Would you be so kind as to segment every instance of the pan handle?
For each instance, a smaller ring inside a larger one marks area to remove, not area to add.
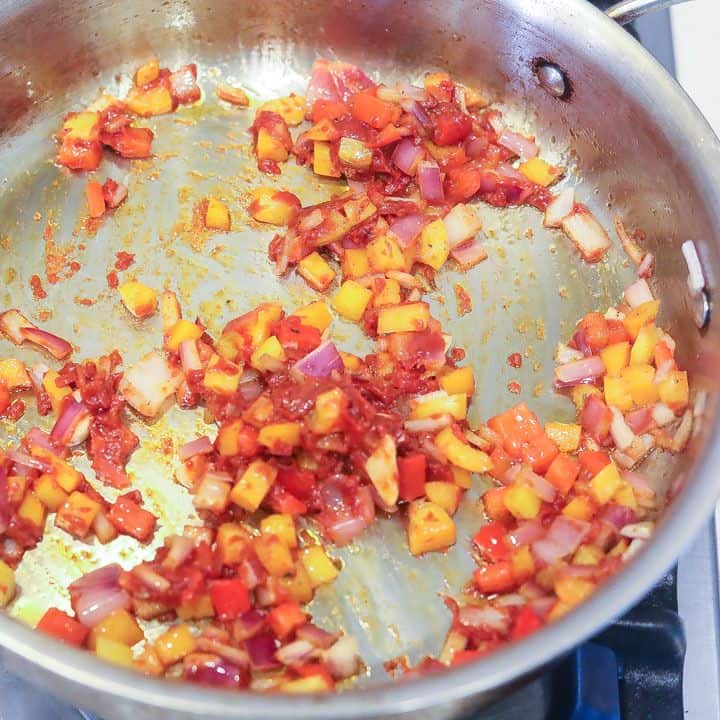
[[[688,1],[689,0],[621,0],[606,10],[606,15],[621,25],[625,25],[650,12],[662,9]]]

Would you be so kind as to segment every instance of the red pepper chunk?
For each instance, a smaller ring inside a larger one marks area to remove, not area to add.
[[[350,114],[348,106],[342,102],[324,99],[318,99],[313,104],[311,111],[311,118],[313,123],[316,124],[326,119],[331,121]]]
[[[522,459],[531,465],[533,471],[542,474],[546,472],[553,460],[559,452],[557,447],[544,432],[531,442],[521,448],[521,453]]]
[[[217,615],[220,620],[233,620],[239,616],[250,610],[251,605],[248,588],[240,579],[222,579],[211,582],[210,589],[211,599]]]
[[[519,640],[529,635],[539,629],[544,624],[531,607],[526,605],[520,611],[516,617],[511,632],[511,636],[512,640]]]
[[[302,677],[321,676],[328,689],[334,689],[334,682],[327,668],[324,664],[316,662],[317,663],[308,663],[299,667],[295,668],[297,674]]]
[[[279,468],[276,480],[276,486],[280,486],[294,496],[302,500],[308,499],[311,495],[315,486],[315,477],[312,472],[300,470],[292,466]]]
[[[283,639],[287,637],[299,627],[303,625],[307,622],[307,615],[303,612],[298,603],[290,601],[277,606],[268,615],[268,622],[273,632],[278,638]]]
[[[521,458],[523,446],[532,442],[545,433],[537,417],[524,403],[520,403],[512,408],[488,420],[488,426],[502,438],[505,451],[512,457]]]
[[[360,92],[352,96],[349,101],[349,104],[352,115],[358,120],[367,124],[376,129],[380,130],[384,128],[399,117],[400,110],[397,106],[379,99],[375,95],[370,92]]]
[[[502,561],[508,557],[510,550],[507,540],[507,528],[502,522],[494,521],[482,527],[475,535],[472,541],[479,551],[484,560],[494,563]]]
[[[142,508],[128,495],[119,497],[111,507],[107,517],[119,532],[129,535],[142,542],[150,538],[154,531],[156,523],[156,517],[148,511]]]
[[[9,390],[4,382],[0,381],[0,414],[4,413],[7,410],[11,403],[11,396]]]
[[[275,334],[287,355],[292,360],[299,359],[318,347],[321,343],[321,333],[317,328],[303,324],[300,317],[294,316],[290,316],[278,322],[275,329]]]
[[[473,661],[483,655],[479,650],[462,650],[456,652],[453,657],[451,664],[452,666],[456,666],[464,664]]]
[[[83,625],[75,619],[57,608],[51,607],[45,613],[36,626],[37,629],[69,645],[79,647],[83,645],[88,634],[89,630]]]
[[[151,145],[154,135],[150,129],[125,126],[116,132],[110,133],[106,132],[102,132],[100,136],[101,142],[111,148],[122,157],[129,158],[145,158],[151,155]]]
[[[88,211],[91,218],[100,218],[105,212],[105,202],[103,190],[103,186],[99,182],[91,181],[87,183],[86,192]]]
[[[488,594],[502,593],[513,589],[515,585],[515,580],[514,575],[510,561],[502,561],[490,565],[486,565],[479,568],[474,572],[474,579],[476,586],[481,593]]]
[[[550,465],[545,475],[545,479],[549,482],[562,494],[567,494],[573,486],[577,478],[580,471],[580,465],[574,457],[564,453],[560,453],[554,459]]]
[[[74,170],[94,170],[98,168],[102,155],[102,146],[100,142],[96,140],[92,140],[86,141],[77,139],[65,138],[62,143],[58,154],[57,161],[59,164]]]
[[[438,108],[433,111],[434,119],[434,129],[433,140],[437,145],[444,146],[457,144],[470,134],[472,130],[472,118],[452,103],[439,103]]]
[[[399,494],[401,499],[409,502],[425,495],[425,488],[427,464],[426,456],[420,453],[416,453],[408,456],[398,458],[397,461],[399,476]]]
[[[610,459],[606,452],[599,451],[584,451],[577,456],[581,467],[591,477],[593,477],[599,473],[604,467],[610,463]]]

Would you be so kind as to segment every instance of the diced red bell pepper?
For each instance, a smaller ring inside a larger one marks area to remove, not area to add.
[[[608,330],[608,345],[612,345],[618,343],[630,340],[630,336],[621,320],[609,319],[611,320],[607,320]]]
[[[350,114],[350,110],[345,103],[337,101],[322,99],[314,101],[311,111],[311,118],[313,123],[316,124],[325,119],[332,121],[339,118]]]
[[[502,438],[505,451],[511,456],[517,458],[522,458],[522,446],[531,442],[540,436],[544,435],[544,430],[537,417],[524,403],[520,403],[512,408],[488,420],[488,426]]]
[[[57,608],[51,607],[45,613],[36,626],[37,629],[60,640],[66,644],[78,647],[82,646],[88,634],[89,630],[77,620]]]
[[[437,110],[434,113],[434,128],[433,139],[436,144],[442,146],[453,145],[458,143],[464,139],[472,130],[472,119],[468,114],[464,113],[455,105],[451,103],[440,103]]]
[[[425,488],[427,464],[427,459],[425,455],[421,453],[415,453],[415,454],[399,457],[397,461],[399,477],[399,495],[401,499],[409,502],[425,495]]]
[[[504,500],[505,493],[507,488],[503,487],[489,488],[482,496],[483,505],[486,513],[491,520],[502,520],[510,517],[510,513],[505,505]]]
[[[315,476],[312,472],[300,470],[292,466],[279,467],[275,485],[280,485],[293,495],[302,500],[308,499],[312,493],[315,486]]]
[[[279,321],[275,327],[275,334],[278,340],[285,350],[287,356],[293,359],[299,359],[318,347],[321,343],[321,334],[318,328],[302,324],[301,317],[293,316],[289,316]]]
[[[210,585],[210,593],[213,605],[217,615],[220,620],[232,620],[243,614],[249,610],[251,606],[248,588],[242,581],[236,578],[222,579],[213,581]]]
[[[610,459],[606,452],[599,451],[584,451],[578,454],[579,465],[587,472],[590,477],[593,477],[599,473],[604,467],[610,463]]]
[[[145,158],[151,156],[151,146],[154,135],[150,129],[126,126],[113,133],[102,132],[100,136],[101,142],[111,148],[121,156],[127,158]]]
[[[562,494],[567,494],[573,486],[577,478],[580,471],[580,463],[573,457],[564,453],[560,453],[553,460],[545,475],[545,479],[549,482]]]
[[[57,162],[62,165],[74,170],[94,170],[98,168],[102,155],[102,146],[100,142],[96,140],[85,141],[77,139],[65,138],[62,143],[58,153]]]
[[[472,540],[473,544],[477,547],[484,560],[493,563],[503,561],[508,557],[510,550],[507,538],[507,527],[502,523],[498,521],[494,521],[482,527],[474,536]]]
[[[530,464],[533,470],[537,473],[543,474],[548,468],[553,460],[559,452],[557,447],[543,431],[543,433],[521,448],[521,455],[524,461]]]
[[[327,668],[324,664],[317,662],[313,663],[308,663],[299,667],[295,668],[295,672],[302,677],[318,676],[322,677],[328,689],[334,688],[334,681]]]
[[[592,312],[586,314],[579,324],[578,329],[584,333],[585,340],[587,344],[593,352],[597,352],[605,347],[609,344],[610,332],[607,319],[601,314],[596,312]]]
[[[478,650],[460,650],[455,653],[450,664],[453,666],[461,665],[472,661],[482,656],[484,654]]]
[[[511,632],[511,638],[514,640],[519,640],[538,630],[544,624],[531,607],[526,604],[520,611],[516,617]]]
[[[119,497],[111,507],[107,517],[119,532],[129,535],[142,542],[148,540],[153,534],[156,523],[156,517],[150,512],[142,508],[127,494]]]
[[[483,566],[474,571],[474,579],[476,586],[481,593],[490,594],[506,592],[514,588],[516,582],[510,561],[502,561],[496,563]]]
[[[282,604],[272,609],[268,615],[268,622],[272,630],[277,637],[281,639],[285,638],[307,622],[307,614],[302,610],[297,602],[290,601]]]
[[[352,95],[349,100],[349,105],[352,115],[358,120],[367,124],[376,129],[381,130],[398,118],[400,114],[400,108],[397,106],[379,99],[375,95],[368,91],[364,91]]]
[[[512,465],[512,459],[501,446],[496,446],[490,454],[491,459],[494,467],[488,473],[497,479],[501,479],[503,476]]]
[[[11,403],[11,397],[10,392],[8,388],[4,382],[0,382],[0,414],[4,413],[7,410]]]
[[[89,215],[93,218],[100,218],[105,212],[105,201],[103,191],[103,187],[99,182],[89,181],[86,187],[86,195]]]
[[[307,505],[301,500],[281,486],[276,483],[270,490],[264,502],[268,506],[275,512],[285,514],[296,516],[300,516],[307,513]]]

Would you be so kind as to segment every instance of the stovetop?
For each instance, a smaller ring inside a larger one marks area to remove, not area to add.
[[[610,627],[580,647],[554,668],[493,706],[467,720],[683,720],[720,720],[720,686],[718,680],[720,657],[719,567],[718,556],[720,515],[697,539],[692,548],[682,556],[677,569],[670,572],[644,600]],[[0,665],[0,720],[98,720],[89,714],[64,704],[21,679],[9,674]],[[670,19],[668,12],[658,12],[641,19],[630,30],[672,74],[675,70]],[[594,4],[604,8],[612,4],[606,0],[593,0]]]

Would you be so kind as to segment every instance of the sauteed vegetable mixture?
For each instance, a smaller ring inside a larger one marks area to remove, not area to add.
[[[308,208],[293,194],[268,187],[255,190],[248,210],[253,219],[279,228],[268,248],[268,272],[297,273],[319,296],[308,305],[288,309],[270,299],[229,322],[213,337],[191,308],[181,308],[175,292],[107,275],[118,301],[138,320],[161,314],[163,337],[147,337],[147,355],[127,368],[118,349],[100,358],[72,359],[73,344],[28,319],[26,309],[9,309],[0,315],[0,330],[11,343],[36,345],[39,361],[31,367],[12,357],[0,361],[0,411],[11,421],[21,418],[29,401],[47,421],[0,458],[0,606],[16,597],[14,570],[25,551],[37,545],[48,522],[87,542],[111,543],[120,533],[146,543],[158,525],[124,468],[140,441],[132,426],[158,417],[171,405],[202,409],[217,431],[179,447],[180,468],[173,480],[187,488],[203,522],[169,538],[153,559],[128,570],[109,564],[70,584],[73,615],[49,607],[37,629],[114,663],[144,672],[224,687],[293,692],[329,691],[363,670],[354,638],[322,629],[305,609],[318,587],[332,582],[342,570],[331,549],[353,542],[382,513],[406,525],[408,551],[416,556],[446,550],[458,541],[453,516],[478,474],[495,481],[481,498],[486,517],[466,547],[478,563],[461,596],[445,598],[453,621],[438,657],[404,669],[417,674],[464,662],[526,636],[569,611],[623,565],[650,536],[659,500],[637,467],[653,449],[682,452],[693,428],[687,376],[675,363],[675,341],[655,323],[660,309],[648,283],[653,261],[618,224],[619,238],[638,268],[638,278],[615,307],[585,314],[557,353],[554,385],[577,406],[576,423],[543,422],[523,401],[481,424],[470,424],[466,415],[475,390],[474,371],[431,312],[425,297],[447,262],[467,271],[486,259],[476,201],[498,206],[531,205],[544,215],[545,226],[561,230],[587,262],[599,261],[612,244],[604,229],[570,189],[553,190],[565,171],[543,160],[535,140],[512,130],[479,91],[438,72],[426,75],[423,86],[377,84],[353,64],[317,60],[305,97],[290,95],[246,110],[259,170],[277,176],[291,160],[320,176],[346,179],[346,191]],[[57,137],[57,160],[87,186],[87,223],[97,223],[131,197],[123,184],[82,175],[98,168],[105,147],[125,158],[151,157],[153,134],[141,120],[201,100],[195,64],[171,72],[153,60],[136,71],[134,87],[124,100],[104,95],[87,109],[67,115]],[[374,351],[363,358],[340,349],[333,338],[333,317],[357,323],[374,342]],[[232,227],[232,208],[210,196],[194,209],[199,222],[219,233]],[[215,100],[247,108],[251,101],[242,89],[220,83]],[[171,620],[169,629],[151,642],[144,630],[153,619]],[[81,452],[89,457],[95,477],[85,477],[74,465]],[[471,299],[459,284],[455,289],[461,313],[472,312]],[[112,503],[96,489],[101,484],[117,489]],[[519,368],[523,356],[513,352],[507,362]],[[133,259],[118,256],[120,270]]]

